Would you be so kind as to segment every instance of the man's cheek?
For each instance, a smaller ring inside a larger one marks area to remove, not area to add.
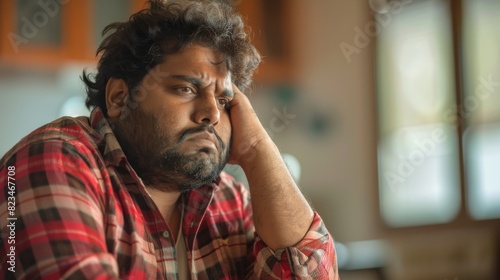
[[[227,142],[226,140],[230,140],[233,128],[233,124],[231,122],[229,115],[224,120],[220,120],[222,121],[221,125],[219,129],[219,134],[222,139]]]

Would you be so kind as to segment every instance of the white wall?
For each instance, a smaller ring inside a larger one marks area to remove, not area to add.
[[[74,95],[84,96],[83,85],[79,80],[79,76],[85,65],[67,66],[61,69],[27,69],[4,65],[0,65],[0,156],[6,152],[23,137],[36,128],[59,117],[61,108],[65,100]]]
[[[348,63],[339,46],[343,41],[354,46],[355,26],[362,28],[372,20],[367,0],[306,1],[294,0],[296,19],[294,27],[297,31],[295,42],[299,64],[299,86],[303,95],[335,113],[337,124],[328,140],[315,143],[306,140],[302,134],[279,140],[280,146],[299,151],[297,155],[303,164],[303,188],[325,220],[327,225],[333,233],[335,238],[343,242],[378,238],[376,204],[376,134],[375,93],[372,64],[374,40],[357,54],[351,56],[352,61]]]

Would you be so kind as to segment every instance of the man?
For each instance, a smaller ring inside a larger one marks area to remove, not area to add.
[[[128,22],[112,24],[105,29],[108,34],[98,50],[101,56],[96,77],[84,73],[83,80],[87,87],[87,106],[94,108],[90,117],[61,118],[34,131],[10,150],[0,161],[0,180],[3,190],[0,195],[0,222],[2,233],[1,267],[4,278],[31,279],[291,279],[338,279],[333,241],[320,218],[310,207],[287,170],[278,150],[260,123],[249,101],[241,91],[246,89],[261,58],[246,36],[241,18],[227,5],[213,1],[201,2],[178,1],[174,4],[155,0],[150,2],[150,8],[133,15]],[[248,178],[250,192],[222,171],[227,162],[240,165]]]

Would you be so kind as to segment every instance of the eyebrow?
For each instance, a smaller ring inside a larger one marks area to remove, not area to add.
[[[194,85],[195,87],[200,88],[203,86],[203,81],[200,79],[196,77],[185,75],[172,75],[173,78],[182,80],[190,83]],[[232,89],[224,89],[221,94],[221,96],[233,98],[234,97],[234,93]]]
[[[231,89],[224,89],[222,92],[222,96],[227,97],[234,98],[234,91]]]
[[[176,79],[179,79],[188,82],[192,84],[198,88],[201,88],[203,84],[202,80],[198,78],[192,76],[182,75],[173,75],[172,77]]]

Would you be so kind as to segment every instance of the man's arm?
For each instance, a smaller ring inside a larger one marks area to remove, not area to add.
[[[326,228],[318,214],[313,211],[299,189],[288,170],[277,147],[270,138],[258,119],[247,97],[234,86],[235,97],[231,102],[230,116],[233,130],[230,162],[239,164],[245,172],[249,183],[253,212],[253,216],[257,238],[253,253],[256,258],[253,269],[254,277],[261,279],[289,278],[292,276],[319,279],[339,279],[335,252],[332,238]]]
[[[100,189],[95,175],[88,165],[87,160],[83,159],[73,146],[64,141],[54,140],[53,141],[37,142],[21,149],[0,163],[0,225],[2,233],[0,250],[1,272],[6,279],[64,279],[74,277],[80,279],[118,279],[118,266],[115,258],[107,252],[103,221],[103,213],[104,205]],[[10,229],[6,227],[8,213],[6,201],[8,177],[14,177],[16,185],[13,195],[15,199],[15,226],[12,230],[14,237],[9,241],[8,237]],[[5,257],[12,248],[15,254],[13,268],[6,262]],[[15,168],[15,174],[9,174],[7,170]]]
[[[314,215],[313,211],[295,183],[285,164],[277,147],[270,138],[258,119],[247,97],[234,86],[235,96],[231,103],[231,119],[233,130],[232,152],[230,161],[239,164],[245,172],[249,183],[253,209],[254,220],[256,231],[265,243],[272,249],[284,248],[295,245],[303,238],[310,226]]]

